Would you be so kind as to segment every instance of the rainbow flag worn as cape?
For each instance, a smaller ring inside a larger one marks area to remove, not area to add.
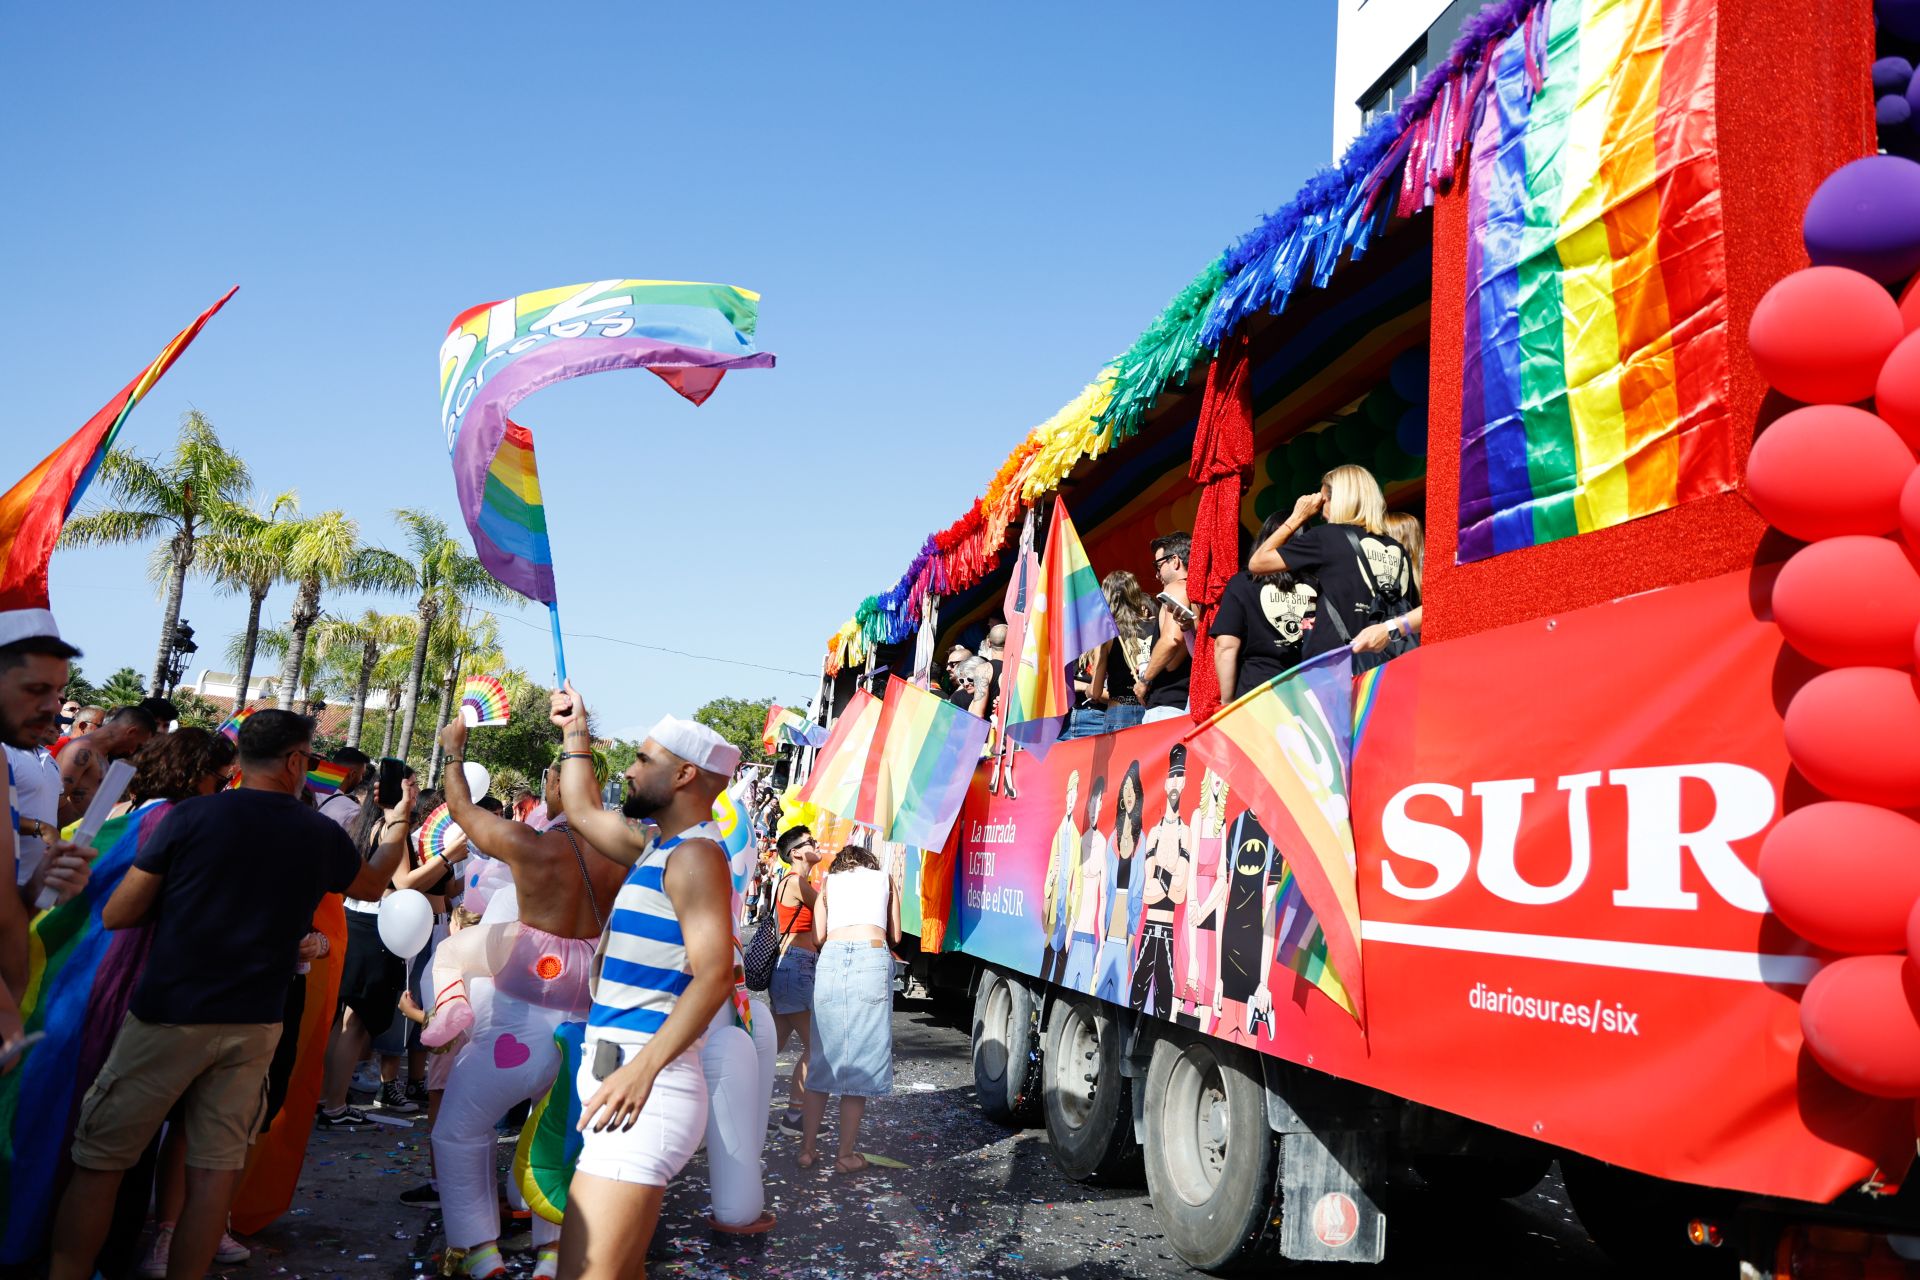
[[[47,565],[65,521],[71,516],[135,405],[169,369],[210,318],[234,295],[237,285],[168,342],[159,355],[69,439],[55,449],[0,498],[0,610],[47,607],[48,600]]]
[[[837,720],[813,771],[798,797],[846,820],[876,828],[884,839],[922,849],[942,849],[959,811],[988,733],[987,721],[903,680],[889,676],[883,700],[861,690]]]
[[[1325,954],[1350,1000],[1344,1006],[1364,1022],[1356,857],[1348,804],[1353,716],[1350,650],[1344,647],[1313,658],[1227,704],[1187,735],[1188,746],[1203,764],[1223,777],[1233,793],[1243,798],[1284,858],[1325,939]]]
[[[482,563],[504,586],[551,605],[556,599],[543,505],[534,465],[531,435],[507,417],[519,402],[538,389],[580,375],[615,369],[646,368],[695,405],[705,402],[730,369],[773,367],[774,357],[755,348],[758,295],[732,285],[616,279],[533,292],[473,307],[455,318],[440,349],[441,424],[452,461],[460,506]]]
[[[1040,559],[1038,589],[1028,591],[1019,650],[1009,649],[1005,670],[1014,673],[1010,681],[1003,676],[1004,723],[1007,737],[1041,756],[1059,736],[1074,702],[1072,669],[1081,656],[1118,637],[1117,628],[1097,576],[1078,537],[1063,500],[1056,496],[1044,553]],[[1030,562],[1022,556],[1021,570]]]
[[[45,1247],[81,1098],[99,1072],[123,1019],[151,940],[147,927],[110,932],[101,924],[100,911],[172,805],[155,801],[104,824],[94,843],[98,852],[87,885],[75,899],[40,914],[31,926],[29,983],[20,1007],[26,1032],[44,1031],[47,1037],[28,1051],[20,1066],[0,1081],[0,1264],[26,1264]]]
[[[1725,229],[1714,131],[1717,0],[1553,0],[1491,52],[1484,113],[1472,141],[1468,183],[1468,252],[1457,560],[1462,563],[1618,524],[1734,487],[1737,479],[1729,404],[1730,372]]]

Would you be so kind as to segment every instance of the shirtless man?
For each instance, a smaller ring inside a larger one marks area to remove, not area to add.
[[[122,706],[108,713],[100,727],[82,737],[70,740],[58,757],[62,786],[62,824],[73,821],[83,814],[100,785],[108,762],[132,756],[154,736],[159,728],[151,714],[135,706]]]
[[[432,1134],[432,1147],[449,1248],[466,1250],[463,1273],[483,1278],[505,1270],[498,1250],[499,1214],[494,1175],[497,1123],[518,1101],[545,1095],[560,1064],[551,1033],[561,1020],[585,1017],[590,1007],[589,978],[595,946],[628,871],[572,832],[566,815],[542,832],[481,808],[472,797],[463,766],[468,733],[464,720],[456,717],[440,734],[447,765],[443,780],[449,814],[475,847],[510,867],[518,900],[518,925],[503,963],[492,978],[467,979],[469,989],[480,986],[480,998],[471,1001],[471,1038],[453,1066]],[[552,1278],[557,1267],[558,1228],[535,1217],[536,1276]],[[511,1069],[496,1065],[495,1043],[513,1040],[529,1053]],[[590,766],[580,808],[596,812]],[[436,1014],[457,998],[451,991],[435,992]]]
[[[1162,818],[1144,838],[1144,915],[1130,993],[1130,1005],[1165,1020],[1172,1017],[1174,925],[1186,900],[1192,860],[1193,834],[1180,813],[1185,777],[1186,744],[1177,742],[1171,749],[1165,783],[1165,810]]]

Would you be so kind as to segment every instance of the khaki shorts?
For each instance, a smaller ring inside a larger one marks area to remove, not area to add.
[[[128,1014],[103,1067],[82,1102],[72,1152],[75,1165],[93,1170],[123,1170],[133,1167],[177,1101],[183,1102],[188,1165],[209,1170],[241,1170],[265,1112],[267,1072],[281,1033],[281,1024],[152,1024]]]

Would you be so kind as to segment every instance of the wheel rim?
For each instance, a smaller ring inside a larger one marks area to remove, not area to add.
[[[1092,1020],[1080,1006],[1073,1006],[1066,1011],[1058,1052],[1051,1061],[1055,1097],[1060,1115],[1072,1129],[1082,1128],[1090,1119],[1099,1085],[1100,1067],[1099,1038]]]
[[[983,1021],[983,1031],[980,1049],[980,1062],[987,1079],[998,1080],[1005,1077],[1009,1058],[1008,1046],[1011,1038],[1012,1004],[1011,993],[1006,983],[996,981],[989,995]]]
[[[1231,1105],[1218,1062],[1210,1053],[1191,1049],[1180,1057],[1169,1073],[1161,1138],[1173,1191],[1190,1205],[1201,1206],[1211,1200],[1223,1177],[1228,1154],[1228,1135],[1231,1130]]]

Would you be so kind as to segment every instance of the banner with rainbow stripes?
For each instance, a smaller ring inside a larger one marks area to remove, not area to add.
[[[1457,563],[1617,525],[1734,487],[1724,218],[1714,131],[1717,0],[1553,0],[1493,50],[1482,116],[1472,138],[1468,183],[1468,247]]]
[[[1304,662],[1220,709],[1188,735],[1189,749],[1244,800],[1279,852],[1325,940],[1317,960],[1312,938],[1283,935],[1282,953],[1332,967],[1350,1012],[1364,1021],[1355,844],[1349,817],[1353,699],[1350,650],[1343,647]]]
[[[920,849],[942,849],[960,810],[990,728],[987,721],[897,677],[889,677],[883,699],[860,690],[838,719],[799,798],[847,820],[876,828],[883,839]]]

